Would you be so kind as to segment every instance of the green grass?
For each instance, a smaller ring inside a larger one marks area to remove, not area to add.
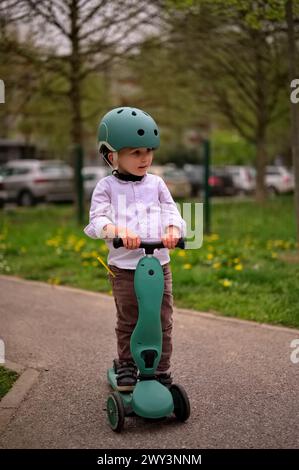
[[[172,265],[174,282],[175,305],[196,310],[217,312],[224,315],[264,322],[299,327],[299,262],[285,262],[282,255],[288,254],[291,259],[296,248],[294,212],[292,196],[287,196],[268,201],[264,206],[258,206],[253,201],[213,203],[212,210],[212,235],[204,238],[203,246],[197,250],[180,251],[176,250],[172,252]],[[56,284],[69,285],[89,290],[112,293],[105,268],[96,259],[99,254],[106,262],[107,250],[103,241],[88,239],[83,232],[83,227],[79,227],[74,220],[72,206],[63,205],[46,207],[10,209],[1,213],[0,252],[0,272],[4,274],[14,274],[29,279],[34,279]]]
[[[8,391],[9,391],[13,384],[17,379],[19,375],[15,372],[7,369],[2,366],[0,366],[0,401],[4,396]]]

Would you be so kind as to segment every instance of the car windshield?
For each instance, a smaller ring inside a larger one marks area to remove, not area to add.
[[[0,175],[3,176],[7,176],[11,174],[12,174],[12,170],[8,167],[1,166],[0,169]]]
[[[96,179],[100,178],[100,175],[99,175],[95,173],[87,173],[83,174],[83,179],[86,181],[96,180]]]
[[[6,177],[4,176],[20,175],[27,174],[32,170],[28,167],[14,166],[8,167],[10,166],[4,166],[0,168],[0,175]]]
[[[40,169],[42,173],[44,173],[49,174],[47,175],[53,174],[57,175],[58,173],[61,174],[66,174],[70,172],[70,170],[66,165],[60,164],[43,164],[45,165],[41,165]]]
[[[184,172],[176,169],[168,169],[170,170],[166,170],[164,174],[165,177],[176,178],[184,176]]]

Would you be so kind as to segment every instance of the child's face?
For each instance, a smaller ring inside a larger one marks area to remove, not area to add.
[[[153,151],[152,149],[140,147],[141,148],[125,148],[121,149],[118,153],[118,167],[121,172],[126,173],[130,173],[134,175],[141,176],[145,175],[150,166],[152,162],[153,156]]]

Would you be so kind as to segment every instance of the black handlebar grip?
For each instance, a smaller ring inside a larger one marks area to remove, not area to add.
[[[145,248],[154,248],[152,249],[164,248],[164,246],[162,242],[143,242],[142,240],[140,248]],[[114,238],[113,239],[113,247],[117,249],[124,246],[122,238],[116,237]],[[185,249],[185,242],[184,238],[180,238],[176,246],[176,248]]]
[[[123,242],[122,238],[116,237],[114,238],[113,239],[113,247],[117,249],[124,246],[123,243]]]
[[[185,249],[185,242],[184,238],[180,238],[176,246],[176,248]]]

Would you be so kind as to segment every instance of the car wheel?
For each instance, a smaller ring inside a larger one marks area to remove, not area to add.
[[[28,190],[24,190],[26,191],[23,191],[19,194],[17,202],[19,206],[29,207],[35,205],[36,201],[34,195]]]
[[[277,189],[273,186],[270,186],[267,188],[268,192],[268,193],[270,197],[274,197],[274,196],[278,195],[278,193]]]

